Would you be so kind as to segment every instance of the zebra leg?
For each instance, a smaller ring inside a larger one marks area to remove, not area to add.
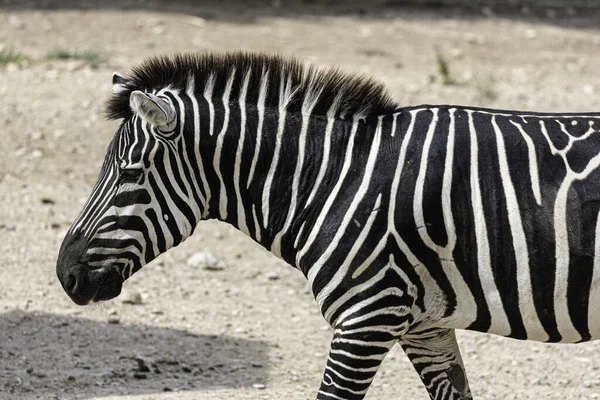
[[[399,342],[406,353],[427,389],[432,400],[468,400],[472,399],[465,370],[453,329],[435,329],[413,334],[405,334]]]
[[[336,329],[331,344],[328,360],[318,395],[316,400],[359,400],[363,399],[376,373],[389,350],[396,344],[398,339],[393,337],[389,334],[360,330],[354,330],[350,332]]]

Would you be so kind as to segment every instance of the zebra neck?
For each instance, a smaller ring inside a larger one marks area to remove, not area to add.
[[[365,132],[367,124],[359,120],[353,121],[319,115],[279,112],[249,108],[242,110],[229,110],[229,120],[222,121],[215,131],[220,133],[211,138],[210,143],[202,146],[204,167],[209,182],[208,205],[209,218],[216,218],[231,224],[252,238],[277,256],[296,266],[295,255],[304,238],[313,227],[318,210],[340,173],[348,144],[359,128]]]

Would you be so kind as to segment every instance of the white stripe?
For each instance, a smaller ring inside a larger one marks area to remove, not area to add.
[[[252,207],[252,212],[254,221],[255,229],[255,235],[254,239],[258,242],[260,243],[261,241],[261,230],[259,222],[257,217],[255,204],[253,204]]]
[[[297,249],[299,244],[299,239],[300,241],[301,236],[306,225],[306,221],[304,221],[301,225],[293,245],[295,249]]]
[[[84,204],[84,212],[78,220],[78,224],[73,226],[73,231],[79,230],[86,233],[86,237],[94,232],[89,229],[90,226],[97,223],[103,217],[99,213],[105,209],[108,204],[112,201],[116,187],[117,174],[116,171],[117,170],[116,166],[111,166],[103,178],[103,180],[92,193],[88,199],[89,204]]]
[[[258,119],[256,135],[255,134],[256,142],[253,157],[250,168],[247,184],[247,188],[249,188],[253,178],[261,147],[262,134],[262,130],[265,111],[265,102],[268,90],[268,80],[269,70],[263,72],[261,79],[261,85],[259,90],[257,108]]]
[[[200,132],[200,115],[199,108],[195,93],[195,79],[193,75],[189,75],[187,85],[186,92],[192,104],[192,113],[194,121],[194,152],[198,165],[202,187],[205,193],[204,204],[204,213],[208,212],[210,197],[210,188],[206,177],[200,150],[201,133]],[[198,194],[202,197],[201,192]]]
[[[393,114],[393,120],[391,130],[391,136],[394,137],[396,132],[397,126],[397,118],[400,113],[397,113]]]
[[[301,260],[315,240],[324,221],[340,189],[348,171],[351,163],[353,149],[355,136],[358,128],[359,122],[356,117],[353,121],[352,126],[348,140],[347,148],[344,157],[344,164],[337,180],[336,184],[329,194],[328,198],[323,206],[315,223],[303,247],[297,252],[296,259],[296,265],[301,266]]]
[[[214,131],[214,119],[215,115],[213,101],[212,103],[212,98],[215,82],[215,75],[210,75],[207,80],[205,86],[203,96],[207,102],[209,107],[209,135],[213,137]]]
[[[567,203],[569,191],[573,182],[584,179],[600,165],[600,154],[598,154],[589,161],[585,169],[581,173],[576,173],[571,169],[567,158],[567,154],[574,142],[585,139],[595,132],[592,121],[589,122],[589,129],[585,134],[578,137],[570,135],[565,126],[559,121],[554,121],[561,126],[561,130],[568,136],[569,142],[563,149],[557,150],[550,138],[546,125],[546,121],[540,120],[540,128],[551,150],[552,154],[561,156],[566,169],[566,175],[558,190],[555,201],[554,208],[555,256],[556,262],[554,296],[555,313],[558,330],[565,342],[576,342],[582,338],[573,325],[569,311],[567,299],[570,252],[568,237],[569,231],[567,225]]]
[[[477,304],[470,288],[459,271],[453,258],[453,253],[456,242],[456,237],[451,205],[451,190],[453,163],[455,127],[455,109],[449,110],[450,122],[448,133],[447,145],[442,186],[442,197],[441,201],[445,228],[447,235],[447,246],[441,246],[435,243],[428,234],[424,216],[423,191],[427,173],[429,152],[439,119],[438,115],[439,109],[434,108],[429,110],[433,114],[422,150],[419,171],[416,182],[415,195],[413,204],[414,216],[419,235],[426,246],[437,253],[443,270],[456,295],[457,304],[456,311],[450,316],[446,320],[454,326],[466,328],[476,320],[477,314]]]
[[[304,164],[305,152],[308,128],[311,120],[311,114],[314,107],[317,104],[321,91],[314,93],[309,89],[305,95],[301,110],[302,116],[301,128],[298,140],[298,154],[294,174],[292,178],[292,182],[290,198],[290,205],[287,212],[287,217],[281,230],[275,234],[271,247],[271,251],[275,254],[281,254],[281,243],[282,237],[289,229],[296,215],[296,209],[300,178]]]
[[[511,180],[503,135],[494,116],[491,120],[495,135],[498,153],[498,160],[501,179],[504,192],[516,263],[516,275],[518,290],[518,296],[519,308],[523,321],[526,332],[527,338],[539,341],[546,341],[550,338],[541,323],[534,303],[527,243],[515,190]]]
[[[423,195],[426,176],[429,152],[437,124],[439,120],[438,113],[439,109],[435,108],[428,110],[433,114],[425,139],[422,149],[422,153],[420,163],[419,170],[416,181],[415,193],[413,199],[414,219],[418,233],[425,245],[439,254],[445,251],[445,249],[434,242],[428,234],[423,212]],[[449,256],[452,257],[451,253]]]
[[[339,106],[341,99],[342,98],[338,95],[330,107],[327,114],[327,123],[323,140],[323,150],[321,164],[315,182],[305,205],[305,208],[309,206],[317,192],[325,175],[328,166],[330,149],[331,147],[331,140],[333,128],[336,121],[335,115]]]
[[[250,235],[247,225],[244,204],[242,200],[240,188],[240,173],[242,154],[244,149],[246,125],[246,99],[251,71],[250,68],[246,73],[239,96],[240,118],[240,135],[238,143],[234,166],[234,173],[233,180],[235,193],[236,197],[238,229],[244,233]]]
[[[593,172],[600,166],[600,154],[598,154],[591,159],[586,167],[582,172],[576,173],[568,169],[564,180],[560,186],[557,195],[554,210],[555,243],[556,247],[556,269],[554,295],[555,311],[559,331],[564,341],[575,342],[581,340],[581,336],[574,328],[568,308],[567,297],[568,289],[570,252],[568,239],[569,237],[569,230],[567,224],[567,203],[569,190],[573,182],[584,179]]]
[[[390,204],[388,210],[388,231],[396,241],[400,250],[405,256],[408,262],[419,276],[421,283],[429,288],[425,293],[423,302],[430,309],[421,311],[427,311],[433,319],[442,317],[444,313],[444,304],[439,300],[445,297],[441,290],[424,265],[415,255],[404,241],[397,230],[395,225],[396,221],[396,203],[397,199],[405,195],[400,190],[400,182],[406,159],[406,153],[412,137],[418,113],[428,109],[416,109],[409,112],[411,119],[406,131],[403,136],[399,156],[398,162],[392,183],[392,188],[390,196]],[[362,271],[371,264],[366,262],[354,272]],[[384,248],[386,240],[382,240],[378,247]],[[406,115],[399,112],[397,115]]]
[[[334,251],[338,246],[348,226],[354,217],[357,207],[363,199],[369,187],[379,152],[379,147],[381,142],[382,128],[382,122],[383,116],[379,116],[377,125],[366,164],[364,168],[365,172],[360,185],[344,217],[333,238],[326,249],[308,271],[307,278],[312,286],[321,269],[329,259]],[[317,303],[321,309],[326,298],[326,295],[321,292],[316,294]],[[319,223],[315,226],[321,226]]]
[[[229,124],[229,118],[230,110],[229,99],[235,75],[235,69],[233,69],[227,83],[222,97],[222,101],[224,109],[224,119],[222,128],[218,136],[213,161],[213,166],[220,183],[219,198],[219,214],[222,219],[227,219],[227,195],[224,181],[220,167],[220,161],[224,138]]]
[[[189,236],[193,228],[185,215],[176,205],[168,191],[167,186],[171,187],[177,196],[181,199],[186,199],[184,193],[173,178],[173,173],[170,160],[173,154],[165,149],[163,157],[160,161],[164,165],[166,177],[156,173],[153,176],[158,187],[157,190],[162,193],[166,203],[166,207],[173,217],[183,238],[185,238]],[[165,239],[167,249],[172,247],[174,243],[174,238],[164,222],[163,211],[154,195],[150,207],[156,211],[158,220],[164,235],[168,234]],[[155,151],[152,151],[151,163],[153,164],[157,161],[154,159]],[[166,183],[162,179],[167,179]],[[146,130],[145,125],[142,129]]]
[[[477,133],[474,126],[472,111],[468,111],[468,117],[470,137],[470,175],[471,201],[473,209],[473,219],[475,227],[475,234],[477,250],[477,256],[478,274],[484,295],[487,301],[491,319],[490,326],[488,332],[506,336],[510,334],[511,329],[495,280],[491,264],[490,248],[489,244],[487,226],[482,201],[479,172]]]
[[[192,166],[188,157],[187,146],[187,142],[184,138],[185,122],[185,105],[178,92],[171,92],[171,94],[176,100],[179,106],[180,130],[179,134],[177,138],[183,151],[175,158],[181,178],[186,190],[190,194],[186,197],[182,192],[182,195],[188,205],[194,214],[196,222],[201,219],[201,205],[205,201],[200,189],[192,171]],[[196,192],[199,197],[200,204],[197,204],[192,193]],[[190,183],[185,174],[185,170],[187,170],[192,178]]]
[[[289,101],[291,101],[294,94],[292,88],[291,78],[285,79],[282,77],[280,85],[279,107],[278,130],[277,128],[275,148],[272,162],[267,173],[263,190],[262,197],[263,225],[266,229],[268,225],[271,185],[274,178],[279,161],[280,156],[282,136],[285,128],[286,116],[286,109]],[[274,255],[281,257],[280,253],[276,252],[271,249]]]
[[[597,339],[600,335],[600,319],[598,316],[598,307],[600,304],[600,211],[597,217],[595,233],[595,242],[594,255],[593,272],[588,303],[588,326],[592,339]]]
[[[510,122],[516,127],[522,136],[526,143],[528,148],[529,170],[531,181],[532,191],[538,205],[541,205],[541,196],[536,152],[534,143],[530,136],[526,133],[520,124],[515,122],[511,120]]]
[[[352,247],[342,263],[337,269],[334,275],[324,287],[319,294],[320,297],[326,298],[344,281],[348,279],[349,273],[349,269],[358,252],[360,251],[366,239],[379,212],[382,197],[381,193],[379,193],[374,206],[370,214],[364,227],[361,231],[358,237],[354,242]],[[353,280],[358,276],[356,272],[352,276]],[[366,249],[362,249],[364,253]]]

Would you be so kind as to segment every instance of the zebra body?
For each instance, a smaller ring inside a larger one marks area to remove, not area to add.
[[[408,355],[433,399],[471,399],[470,391],[453,330],[469,329],[522,339],[557,342],[577,342],[599,338],[600,326],[594,307],[600,303],[597,259],[600,255],[600,172],[600,114],[552,115],[446,106],[396,107],[377,84],[334,71],[304,70],[296,62],[273,57],[239,54],[228,56],[191,56],[150,60],[126,78],[115,74],[109,114],[124,121],[110,145],[97,185],[63,242],[56,271],[67,293],[79,304],[116,297],[125,279],[157,256],[190,236],[199,220],[214,218],[230,223],[306,275],[323,316],[335,331],[318,399],[362,399],[387,351],[398,342]]]

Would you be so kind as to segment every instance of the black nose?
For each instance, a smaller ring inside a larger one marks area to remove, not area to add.
[[[87,304],[90,300],[90,294],[86,291],[88,276],[86,268],[83,261],[87,248],[87,242],[84,236],[80,234],[68,234],[63,241],[59,254],[56,269],[58,278],[61,283],[64,290],[75,303],[81,305]]]

